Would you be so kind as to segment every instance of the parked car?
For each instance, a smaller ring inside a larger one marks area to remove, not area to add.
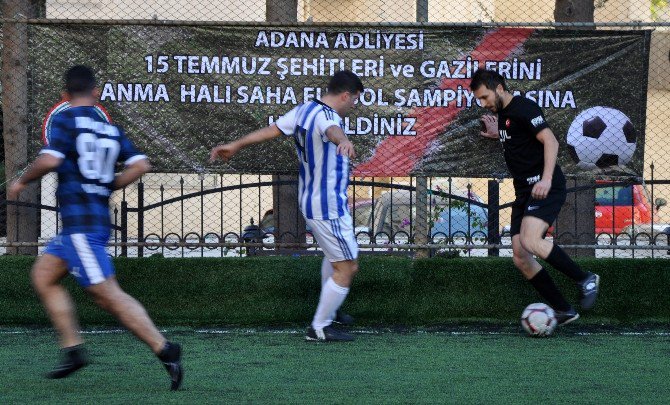
[[[273,209],[269,209],[264,214],[258,226],[254,224],[252,219],[250,224],[244,228],[242,238],[246,242],[254,241],[259,241],[274,233],[275,229]],[[365,199],[351,199],[348,204],[351,215],[353,216],[355,228],[367,226],[372,209],[372,205],[371,200]],[[306,232],[311,235],[310,225],[306,225]]]
[[[416,193],[411,193],[407,190],[384,191],[374,202],[370,199],[358,199],[349,201],[349,208],[354,220],[354,231],[357,236],[362,234],[391,237],[396,237],[396,240],[409,238],[411,227],[416,225]],[[431,223],[430,235],[434,238],[469,237],[486,237],[488,216],[486,209],[477,205],[453,199],[430,195],[428,219]],[[243,237],[244,241],[260,241],[274,232],[273,210],[268,210],[260,221],[260,225],[249,224],[244,228]],[[465,198],[469,195],[466,190],[451,190],[454,195]],[[480,198],[471,192],[468,197],[474,201],[481,202]]]
[[[604,187],[595,188],[595,234],[619,234],[623,232],[630,232],[633,225],[647,228],[652,224],[652,218],[661,207],[667,205],[667,201],[663,198],[656,198],[652,207],[649,196],[644,186],[636,184],[635,185]],[[509,234],[509,226],[505,226],[502,234]],[[600,185],[609,183],[601,180],[595,182]],[[553,234],[553,226],[548,229],[548,235]],[[653,220],[654,224],[659,221]]]
[[[466,202],[434,195],[430,195],[428,219],[432,224],[429,235],[434,238],[469,237],[486,237],[488,216],[485,208]],[[367,225],[357,227],[356,233],[365,232],[371,235],[385,235],[389,237],[409,238],[410,228],[415,227],[417,222],[416,209],[416,194],[406,190],[385,191],[375,200],[374,209],[369,217]],[[452,191],[453,194],[462,197],[467,197],[468,193],[461,190]],[[481,201],[477,196],[470,193],[470,198],[474,201]]]
[[[654,202],[654,206],[651,205],[649,197],[643,185],[631,185],[627,186],[619,186],[596,188],[595,193],[595,230],[596,234],[606,233],[615,234],[621,233],[625,228],[635,225],[647,225],[652,224],[652,218],[661,207],[666,205],[667,201],[662,198],[656,198]],[[607,182],[598,181],[599,185]],[[659,222],[655,220],[653,222]]]

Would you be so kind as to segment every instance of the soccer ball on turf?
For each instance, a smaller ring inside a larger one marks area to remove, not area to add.
[[[582,111],[574,120],[569,128],[567,137],[568,151],[579,168],[591,170],[598,168],[602,169],[617,166],[624,166],[629,163],[636,148],[637,132],[630,120],[623,112],[609,107],[596,106]]]
[[[551,307],[543,303],[534,303],[527,306],[524,310],[521,317],[521,324],[525,331],[530,335],[536,337],[548,336],[552,334],[557,324],[557,322],[554,311]]]

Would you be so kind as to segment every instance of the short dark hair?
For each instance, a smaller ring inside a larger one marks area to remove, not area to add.
[[[89,67],[82,65],[76,65],[67,70],[64,77],[65,85],[65,90],[71,95],[85,95],[91,92],[96,86],[95,77],[93,71]]]
[[[471,79],[470,88],[473,91],[477,90],[480,86],[484,85],[488,89],[495,91],[498,85],[502,85],[503,89],[508,92],[508,89],[504,77],[495,71],[483,69],[478,69],[474,74]]]
[[[336,94],[340,94],[345,92],[349,92],[353,94],[364,91],[364,87],[359,77],[351,71],[343,70],[335,73],[330,80],[327,89],[329,93]]]

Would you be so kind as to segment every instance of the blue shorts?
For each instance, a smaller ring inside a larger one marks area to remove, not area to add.
[[[75,234],[57,235],[48,245],[44,253],[53,255],[66,261],[69,273],[74,277],[80,286],[85,287],[101,283],[115,274],[114,267],[112,262],[105,249],[109,237],[109,233],[100,233],[92,234],[79,233]]]

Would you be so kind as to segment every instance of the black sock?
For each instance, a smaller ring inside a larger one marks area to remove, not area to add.
[[[532,278],[529,281],[542,297],[547,300],[552,308],[559,311],[567,311],[571,309],[570,305],[557,288],[548,272],[543,268]]]
[[[548,263],[553,267],[575,281],[584,281],[589,275],[581,269],[578,264],[575,263],[558,245],[554,245],[549,255],[545,260]]]
[[[177,350],[177,349],[171,342],[167,341],[161,351],[157,356],[161,361],[166,362],[170,362],[176,360],[178,355]]]

